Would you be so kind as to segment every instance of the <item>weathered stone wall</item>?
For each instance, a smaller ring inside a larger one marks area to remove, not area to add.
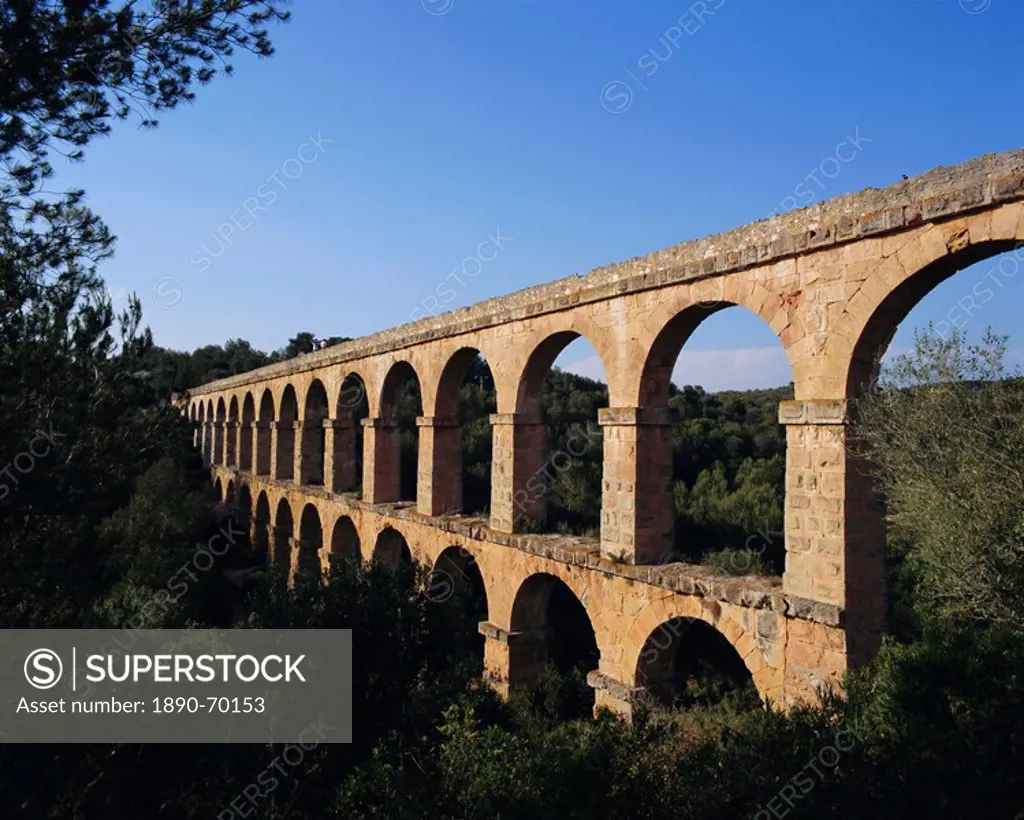
[[[618,296],[687,281],[705,280],[696,302],[713,303],[724,300],[719,277],[874,237],[901,233],[923,223],[949,219],[991,206],[1024,198],[1024,149],[998,154],[989,154],[952,167],[941,167],[882,189],[865,189],[725,232],[596,269],[585,276],[575,275],[386,330],[298,358],[204,385],[203,392],[216,392],[391,352],[437,339],[450,337]]]
[[[772,640],[758,686],[791,700],[810,690],[808,680],[868,659],[880,640],[886,608],[882,513],[849,437],[850,403],[869,386],[895,327],[926,292],[965,266],[1024,244],[1024,151],[1015,151],[933,171],[882,190],[868,190],[592,272],[495,299],[197,388],[183,399],[183,408],[202,429],[196,434],[207,463],[224,465],[227,453],[254,453],[258,475],[275,476],[296,495],[330,495],[352,486],[355,436],[364,436],[363,504],[352,517],[376,522],[410,515],[386,504],[398,498],[398,459],[391,411],[397,381],[413,373],[423,394],[415,524],[421,544],[457,525],[438,516],[459,508],[460,490],[453,402],[466,367],[477,351],[487,359],[497,388],[489,527],[463,535],[500,563],[504,590],[539,560],[530,544],[515,536],[544,511],[536,477],[546,458],[540,409],[543,378],[560,351],[579,335],[591,341],[606,371],[611,406],[601,414],[604,442],[600,557],[575,560],[560,552],[552,575],[593,579],[602,601],[587,607],[592,619],[635,620],[664,593],[663,568],[642,566],[659,561],[672,544],[667,402],[671,368],[690,335],[712,312],[737,305],[759,316],[777,335],[792,368],[796,400],[780,407],[780,422],[787,425],[786,566],[780,593],[787,601],[813,601],[842,616],[790,634],[784,603]],[[630,658],[607,641],[615,628],[609,625],[595,682],[612,701],[631,685]],[[511,625],[495,620],[487,654],[501,680],[498,660],[534,652],[527,639],[504,633]],[[721,630],[738,623],[752,641],[763,606],[729,601]],[[362,428],[351,427],[351,384],[370,407]],[[255,408],[256,423],[227,426],[224,407]],[[668,598],[689,612],[707,597],[678,588]],[[332,480],[320,490],[289,480],[322,472]],[[309,397],[327,395],[326,417],[311,414]],[[325,436],[301,435],[308,425],[326,425]],[[1016,251],[1011,267],[1024,262],[1024,250]],[[246,445],[225,440],[241,435],[251,437]],[[612,557],[630,567],[608,570]],[[777,673],[783,684],[764,682]]]
[[[293,531],[271,533],[271,543],[285,539],[292,546],[287,562],[296,569],[300,562],[299,525],[308,506],[314,508],[322,529],[318,562],[328,568],[335,529],[350,522],[358,536],[362,560],[372,560],[382,532],[390,528],[403,535],[415,559],[432,568],[443,551],[453,546],[469,552],[482,573],[487,598],[486,659],[488,676],[500,688],[506,687],[511,673],[508,646],[515,598],[529,578],[542,572],[564,581],[584,606],[594,629],[600,653],[598,704],[629,713],[628,695],[636,686],[637,667],[645,643],[656,629],[675,618],[696,618],[718,629],[742,657],[762,697],[781,705],[815,698],[822,685],[840,676],[847,666],[840,608],[785,594],[777,579],[717,577],[705,568],[675,564],[644,567],[602,560],[597,545],[574,537],[506,534],[491,531],[482,520],[462,517],[430,517],[419,514],[411,504],[372,505],[346,495],[271,480],[216,466],[213,474],[223,488],[232,482],[236,499],[246,487],[255,509],[263,495],[273,518],[283,499],[289,508]]]

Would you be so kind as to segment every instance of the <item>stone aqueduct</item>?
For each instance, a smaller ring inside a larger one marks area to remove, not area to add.
[[[654,683],[672,648],[674,619],[698,619],[716,629],[737,651],[763,698],[783,705],[814,698],[824,683],[871,657],[884,627],[886,606],[883,517],[849,431],[851,402],[872,383],[881,356],[902,317],[933,287],[965,266],[1024,244],[1024,151],[1014,151],[928,172],[885,189],[871,189],[608,267],[481,303],[202,386],[184,398],[213,479],[251,511],[253,526],[272,528],[276,559],[294,566],[363,548],[395,561],[403,539],[415,558],[432,566],[452,549],[476,562],[486,593],[484,669],[499,690],[529,681],[552,648],[547,601],[561,580],[586,608],[599,648],[599,667],[588,676],[598,704],[627,714],[641,685]],[[671,445],[667,403],[672,366],[689,336],[713,312],[735,304],[755,313],[777,333],[792,368],[796,399],[780,406],[779,421],[786,426],[785,571],[781,578],[718,578],[702,567],[659,561],[672,542]],[[604,440],[600,544],[573,537],[529,534],[529,518],[543,515],[543,494],[536,491],[536,476],[546,461],[540,399],[543,379],[561,349],[581,335],[598,351],[607,374],[610,406],[598,414]],[[491,368],[497,392],[489,521],[460,514],[460,432],[455,419],[456,399],[465,370],[479,353]],[[416,376],[422,391],[416,502],[399,504],[396,402],[404,380]],[[353,424],[352,397],[365,395],[370,411],[361,424]],[[362,497],[350,491],[359,483],[354,468],[358,436],[362,438]],[[1008,277],[1024,257],[1013,255],[1001,270]]]

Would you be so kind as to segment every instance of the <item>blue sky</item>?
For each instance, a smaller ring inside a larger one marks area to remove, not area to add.
[[[268,61],[238,55],[235,74],[199,91],[195,104],[166,115],[157,130],[142,131],[129,121],[89,148],[85,164],[60,168],[59,181],[82,186],[119,238],[117,256],[100,268],[116,300],[136,290],[157,343],[184,350],[241,336],[264,350],[279,347],[298,330],[354,337],[397,325],[430,311],[454,308],[767,217],[817,168],[820,184],[809,183],[816,201],[1023,144],[1019,34],[1024,27],[1024,4],[1012,0],[708,0],[704,3],[508,0],[307,0],[293,4],[293,20],[273,32],[277,53]],[[781,347],[768,329],[736,308],[714,316],[696,334],[682,355],[675,379],[715,388],[765,386],[789,381]],[[910,326],[946,315],[992,263],[953,278],[931,294],[904,323],[893,345],[910,345]],[[1011,347],[1024,350],[1018,319],[1024,277],[1013,277],[1000,295],[969,321],[972,333],[990,325],[1012,336]],[[600,376],[585,345],[572,345],[559,364]],[[850,161],[826,162],[845,138],[858,143]],[[449,274],[479,254],[441,295],[436,306],[430,301]],[[226,233],[233,215],[245,228]]]

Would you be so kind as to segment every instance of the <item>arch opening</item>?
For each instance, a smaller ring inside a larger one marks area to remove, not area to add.
[[[232,396],[228,408],[226,436],[226,466],[237,466],[237,457],[238,453],[237,449],[239,432],[239,408],[237,396]]]
[[[214,453],[213,460],[215,464],[221,465],[225,465],[225,456],[226,408],[223,396],[217,400],[214,434]]]
[[[1024,265],[1024,241],[1005,240],[978,243],[942,257],[912,274],[889,293],[874,310],[859,334],[846,374],[846,396],[854,400],[877,383],[886,354],[894,344],[898,351],[912,347],[914,330],[924,328],[931,321],[941,336],[948,337],[958,331],[976,335],[984,324],[986,314],[1003,326],[1015,328],[1005,313],[1007,299],[1016,299],[1024,289],[1016,275]]]
[[[448,633],[454,636],[454,642],[449,648],[450,655],[456,657],[468,655],[474,659],[475,674],[483,673],[485,637],[478,630],[479,624],[488,620],[488,606],[486,590],[482,574],[473,554],[464,548],[453,546],[445,549],[438,558],[429,580],[427,595],[430,601],[444,605],[443,611],[449,622]]]
[[[242,411],[239,433],[239,469],[250,473],[253,469],[252,459],[253,451],[253,424],[255,420],[255,405],[253,396],[251,392],[247,392],[243,400]]]
[[[324,486],[324,474],[326,449],[326,430],[323,423],[328,419],[328,402],[326,390],[320,380],[314,380],[308,389],[305,401],[301,430],[301,470],[300,483],[316,486]]]
[[[519,634],[516,644],[509,647],[509,683],[514,688],[550,689],[550,681],[554,680],[556,711],[565,717],[591,714],[595,699],[594,691],[586,682],[587,673],[598,669],[600,656],[594,630],[585,607],[568,586],[555,576],[541,573],[529,577],[518,590],[513,604],[510,629]]]
[[[664,709],[688,708],[713,705],[727,699],[735,705],[744,708],[758,708],[762,705],[752,677],[739,654],[722,633],[702,620],[680,617],[662,623],[648,636],[638,659],[634,685],[641,689],[640,705]]]
[[[381,393],[377,445],[378,452],[374,454],[377,488],[377,497],[373,501],[415,501],[417,497],[419,463],[419,434],[417,422],[423,411],[419,376],[408,362],[401,361],[392,366],[385,379]]]
[[[275,421],[275,410],[273,396],[268,387],[263,393],[260,403],[259,420],[256,439],[256,474],[261,475],[270,475],[272,460],[272,431],[271,426]]]
[[[276,429],[277,435],[275,478],[286,481],[292,481],[295,477],[295,457],[296,427],[298,423],[298,404],[294,388],[290,384],[285,387],[282,395],[279,412],[279,418]]]
[[[272,563],[275,568],[286,575],[290,573],[291,563],[292,542],[294,537],[294,523],[292,513],[287,500],[281,499],[278,505],[274,523]]]
[[[358,374],[350,373],[343,380],[336,404],[332,476],[331,483],[334,492],[354,492],[361,497],[362,491],[364,460],[364,437],[362,421],[369,417],[370,408],[365,383]]]
[[[315,579],[321,575],[321,552],[323,545],[323,529],[317,508],[312,504],[307,504],[303,509],[300,520],[297,566],[299,576],[308,579]]]
[[[490,509],[491,491],[492,433],[490,417],[497,409],[496,387],[489,365],[476,348],[462,348],[452,355],[446,364],[439,381],[435,409],[434,448],[433,493],[439,496],[435,513],[455,512],[467,515],[486,514]]]
[[[602,359],[590,342],[576,331],[561,331],[548,336],[532,351],[520,380],[516,398],[516,413],[536,425],[531,431],[529,426],[522,427],[522,442],[516,441],[517,458],[523,451],[529,461],[517,485],[514,513],[519,531],[573,534],[598,540],[601,519],[604,437],[599,421],[599,410],[608,407],[607,376]]]
[[[412,564],[412,553],[404,536],[398,531],[388,526],[378,536],[373,554],[373,561],[382,565],[394,568],[402,564]]]
[[[220,478],[218,476],[213,483],[213,492],[216,503],[220,504],[224,502],[224,497],[223,486]]]
[[[658,553],[662,562],[677,560],[705,564],[722,573],[732,575],[781,575],[785,564],[784,519],[787,431],[779,421],[779,403],[794,398],[792,370],[782,341],[761,317],[741,305],[720,302],[690,306],[675,315],[658,334],[647,356],[639,385],[638,405],[664,426],[638,431],[637,459],[646,466],[637,492],[648,499],[663,499],[658,528],[669,530]]]
[[[269,562],[271,555],[271,513],[268,496],[264,490],[258,495],[255,511],[253,533],[253,544],[255,555],[265,563]]]
[[[226,504],[232,507],[236,506],[237,501],[235,484],[233,480],[229,480],[226,487],[225,492],[224,500]]]
[[[362,559],[360,539],[354,523],[350,517],[342,516],[336,522],[333,529],[331,541],[330,560],[333,562],[351,560],[359,563]]]
[[[194,448],[198,448],[200,444],[201,426],[201,410],[198,404],[193,401],[190,406],[189,417],[192,424],[192,444]]]
[[[206,402],[206,411],[204,421],[202,443],[202,453],[205,467],[213,464],[214,454],[214,408],[212,398]]]
[[[875,653],[883,628],[905,638],[917,632],[905,590],[915,589],[919,600],[928,594],[910,559],[916,549],[938,549],[932,560],[949,575],[935,574],[932,588],[953,589],[962,577],[1010,576],[998,553],[987,552],[990,536],[974,537],[1000,528],[985,512],[993,508],[1013,518],[1018,493],[1001,496],[997,486],[977,486],[1014,447],[1000,431],[1014,429],[1014,375],[1024,363],[1024,339],[1018,313],[1024,294],[1024,241],[1003,240],[977,243],[949,253],[912,272],[864,316],[846,369],[844,386],[855,434],[847,439],[842,455],[844,506],[837,517],[844,534],[843,588],[836,591],[847,596],[848,639],[851,662],[862,663]],[[883,499],[875,456],[897,471]],[[992,433],[973,441],[967,432],[981,419]],[[951,527],[960,533],[954,549],[942,550]],[[900,485],[916,487],[914,498],[901,493]],[[971,596],[976,600],[994,595],[988,591]],[[961,521],[970,518],[972,527],[964,530]]]

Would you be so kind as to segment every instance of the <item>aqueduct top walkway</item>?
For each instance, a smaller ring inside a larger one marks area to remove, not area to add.
[[[654,672],[640,673],[654,630],[678,617],[695,617],[715,626],[737,649],[763,695],[787,702],[809,696],[819,683],[870,656],[886,615],[882,516],[847,432],[850,402],[869,385],[898,323],[929,290],[961,268],[1024,243],[1024,150],[940,168],[881,190],[871,189],[624,262],[423,320],[199,387],[187,397],[187,413],[202,428],[202,444],[219,480],[270,511],[288,506],[283,524],[302,545],[302,516],[312,506],[323,543],[333,543],[338,525],[368,545],[388,529],[401,533],[413,553],[433,562],[454,545],[480,566],[488,598],[486,663],[495,681],[516,683],[543,655],[546,586],[530,582],[537,575],[563,580],[587,608],[600,648],[599,701],[625,709],[633,690]],[[779,407],[788,435],[783,579],[715,579],[701,568],[659,565],[673,537],[669,380],[678,353],[707,316],[733,304],[755,313],[777,334],[792,367],[795,399]],[[608,380],[610,406],[599,415],[604,441],[600,545],[525,533],[545,509],[539,475],[546,460],[540,388],[559,351],[581,335],[599,352]],[[497,392],[489,521],[461,517],[461,476],[456,401],[465,371],[481,353],[491,368]],[[416,504],[396,504],[399,497],[396,409],[403,383],[416,377],[422,394]],[[361,498],[352,495],[361,444]],[[369,412],[359,425],[354,408],[364,402]]]

